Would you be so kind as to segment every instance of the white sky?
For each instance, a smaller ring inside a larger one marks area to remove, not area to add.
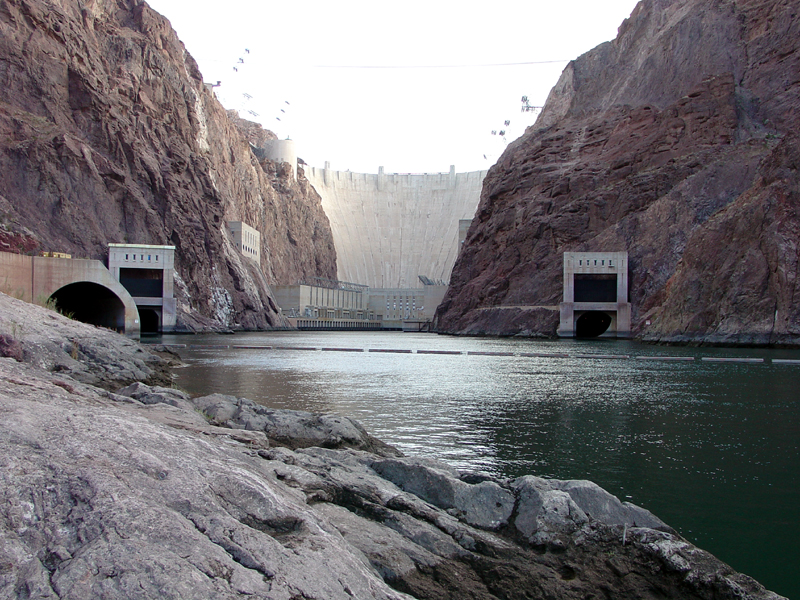
[[[167,17],[197,62],[206,82],[223,82],[216,92],[225,107],[239,110],[241,117],[256,121],[282,138],[292,137],[300,157],[314,167],[330,161],[332,169],[374,173],[383,165],[386,172],[445,172],[454,163],[457,172],[488,169],[506,146],[536,120],[533,113],[521,113],[521,97],[526,94],[531,105],[542,105],[569,60],[616,36],[618,25],[632,12],[637,0],[497,0],[478,2],[443,0],[388,2],[381,0],[226,0],[147,0],[153,8]],[[541,65],[482,66],[557,60]],[[507,131],[505,142],[491,131]]]

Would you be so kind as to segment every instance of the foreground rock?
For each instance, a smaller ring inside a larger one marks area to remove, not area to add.
[[[480,204],[452,274],[450,288],[437,313],[438,330],[449,333],[554,336],[559,322],[564,251],[628,251],[633,332],[643,339],[668,342],[800,345],[800,293],[794,283],[800,261],[796,241],[800,223],[797,165],[800,161],[800,140],[796,134],[800,120],[800,27],[795,0],[713,2],[709,0],[642,0],[619,30],[618,37],[571,61],[554,87],[536,124],[510,146],[486,177]]]
[[[378,453],[355,449],[372,443],[365,431],[347,419],[296,412],[264,411],[247,401],[217,395],[194,399],[174,389],[136,383],[113,393],[8,356],[0,359],[0,598],[156,598],[385,599],[606,598],[726,598],[775,599],[779,597],[682,539],[650,512],[619,500],[590,482],[547,480],[531,476],[511,480],[461,473],[435,460],[403,457],[383,444],[373,446]],[[127,340],[118,336],[120,353],[130,352]],[[297,435],[292,448],[273,445]]]
[[[80,382],[111,390],[115,390],[137,381],[155,385],[168,385],[172,382],[168,360],[144,349],[140,344],[107,329],[94,327],[66,318],[55,312],[12,298],[0,292],[0,356],[8,356],[22,360],[42,370],[63,375]]]

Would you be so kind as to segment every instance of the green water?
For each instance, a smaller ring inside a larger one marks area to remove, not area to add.
[[[410,349],[410,354],[188,347],[180,352],[190,366],[179,370],[179,384],[194,394],[220,392],[247,397],[272,407],[337,412],[357,418],[375,435],[411,454],[434,456],[460,467],[507,476],[530,474],[550,477],[591,479],[620,497],[650,509],[691,541],[788,598],[800,598],[800,521],[795,513],[800,500],[800,365],[772,363],[773,359],[800,359],[800,351],[666,348],[623,342],[542,341],[443,337],[434,335],[372,332],[280,333],[225,336],[163,336],[164,343],[199,344]],[[444,350],[464,352],[513,352],[513,356],[417,354],[415,350]],[[702,357],[762,357],[765,362],[754,364],[707,362]],[[694,361],[666,362],[635,359],[647,355],[687,356]],[[520,353],[569,353],[569,358],[523,357]],[[578,354],[632,356],[620,359],[578,358]]]

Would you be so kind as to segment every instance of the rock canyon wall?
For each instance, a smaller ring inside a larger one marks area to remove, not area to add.
[[[555,336],[562,291],[562,256],[565,251],[628,251],[633,334],[645,340],[673,342],[797,345],[800,341],[800,292],[797,287],[798,257],[800,141],[795,133],[800,119],[800,37],[799,2],[786,0],[643,0],[619,29],[618,36],[568,64],[535,125],[509,147],[485,179],[480,204],[452,274],[450,290],[436,313],[439,330],[448,333]]]
[[[272,283],[290,283],[307,276],[335,277],[335,252],[329,224],[316,194],[302,175],[296,181],[287,165],[258,159],[250,148],[276,136],[225,111],[204,83],[201,74],[168,22],[141,0],[84,1],[58,0],[0,0],[0,211],[2,218],[0,242],[5,250],[67,252],[79,257],[106,259],[108,243],[167,244],[176,246],[176,290],[180,325],[186,328],[221,327],[263,328],[281,324],[268,286]],[[226,231],[226,221],[243,221],[261,232],[261,265],[240,256]]]

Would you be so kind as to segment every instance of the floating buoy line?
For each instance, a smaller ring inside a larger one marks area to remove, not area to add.
[[[499,351],[451,350],[384,348],[323,347],[309,346],[298,346],[203,344],[164,344],[168,348],[178,350],[182,349],[197,350],[255,350],[362,353],[436,355],[486,356],[497,357],[545,358],[562,359],[595,360],[632,360],[678,362],[690,362],[695,361],[714,364],[757,364],[800,365],[800,359],[768,359],[756,357],[733,357],[653,355],[605,354],[585,353],[554,353]]]

